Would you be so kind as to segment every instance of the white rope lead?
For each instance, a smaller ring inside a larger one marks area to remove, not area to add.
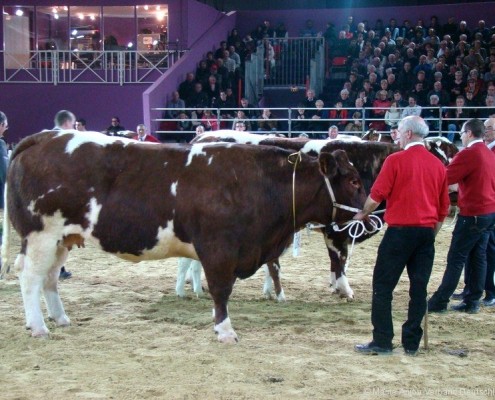
[[[366,234],[371,234],[381,230],[383,227],[383,222],[378,216],[374,215],[369,215],[369,223],[372,227],[371,231],[368,229],[363,221],[357,220],[353,220],[349,221],[341,228],[337,225],[333,226],[334,231],[339,232],[345,231],[347,228],[348,234],[352,239],[351,248],[348,254],[344,268],[345,272],[350,264],[350,260],[353,253],[356,239]]]

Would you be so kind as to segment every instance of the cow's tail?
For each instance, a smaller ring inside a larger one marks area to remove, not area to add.
[[[1,250],[1,254],[0,279],[3,279],[10,270],[9,260],[10,246],[11,226],[10,219],[8,213],[8,203],[7,199],[8,185],[6,182],[4,189],[4,202],[3,225],[2,237]]]

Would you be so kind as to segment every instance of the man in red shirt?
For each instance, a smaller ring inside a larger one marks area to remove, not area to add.
[[[457,154],[447,168],[448,184],[458,183],[459,187],[458,205],[460,209],[459,215],[453,232],[452,239],[447,258],[447,266],[441,284],[428,303],[429,312],[442,312],[446,311],[449,300],[457,286],[464,265],[469,265],[469,279],[467,283],[467,292],[460,304],[450,307],[455,311],[474,313],[479,312],[479,304],[485,285],[487,266],[487,246],[490,235],[495,226],[495,155],[483,142],[483,138],[485,129],[482,121],[478,119],[470,119],[463,124],[461,132],[461,139],[465,148]]]
[[[407,355],[416,355],[423,332],[420,324],[426,311],[427,287],[433,264],[435,250],[434,246],[435,236],[448,212],[449,202],[446,170],[440,161],[425,149],[423,140],[429,133],[428,126],[420,116],[408,116],[398,123],[399,145],[405,150],[391,155],[387,158],[373,186],[362,211],[355,215],[354,219],[363,220],[386,199],[387,205],[384,217],[388,228],[379,247],[373,275],[373,289],[371,318],[373,326],[373,339],[370,343],[355,346],[356,351],[365,354],[383,354],[392,352],[393,327],[391,306],[393,291],[397,284],[404,269],[407,268],[410,284],[410,300],[407,320],[402,327],[402,344]]]
[[[146,126],[143,124],[139,124],[136,129],[137,129],[137,134],[131,137],[135,140],[147,142],[161,143],[158,139],[151,135],[146,133]]]

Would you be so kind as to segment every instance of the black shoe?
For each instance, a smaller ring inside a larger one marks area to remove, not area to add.
[[[482,300],[484,307],[494,307],[495,305],[495,298],[486,298]]]
[[[460,291],[462,292],[454,293],[451,297],[451,299],[456,300],[463,300],[466,295],[467,294],[465,290]]]
[[[60,272],[59,279],[61,280],[70,279],[72,277],[72,273],[71,272],[66,270],[65,267],[62,267]]]
[[[463,302],[462,302],[457,305],[453,306],[451,306],[451,310],[459,312],[465,312],[470,314],[474,314],[478,313],[480,309],[478,304],[467,304]]]
[[[447,307],[445,306],[440,306],[434,303],[428,302],[428,313],[444,313],[447,311]]]
[[[356,351],[363,354],[372,355],[379,355],[392,354],[392,348],[386,348],[375,345],[373,342],[371,342],[367,344],[359,344],[355,346],[355,351]]]
[[[406,349],[405,347],[404,350],[405,355],[412,357],[414,357],[418,355],[418,350]]]

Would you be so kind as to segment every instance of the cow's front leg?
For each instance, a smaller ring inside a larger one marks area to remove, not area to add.
[[[281,278],[280,280],[281,272],[280,274],[281,269],[279,259],[276,259],[267,263],[267,267],[274,286],[276,295],[277,301],[281,302],[286,300],[285,295],[283,289],[281,285]]]
[[[235,281],[235,278],[228,268],[224,270],[220,269],[213,271],[208,270],[207,266],[203,265],[210,292],[214,302],[214,308],[213,312],[215,321],[214,330],[217,334],[218,341],[222,343],[233,344],[237,343],[238,339],[237,335],[232,327],[228,312],[227,304]]]
[[[353,299],[354,295],[353,291],[349,284],[345,270],[345,264],[347,260],[348,249],[347,242],[333,240],[326,237],[325,239],[330,259],[330,289],[332,293],[338,293],[342,298]]]

